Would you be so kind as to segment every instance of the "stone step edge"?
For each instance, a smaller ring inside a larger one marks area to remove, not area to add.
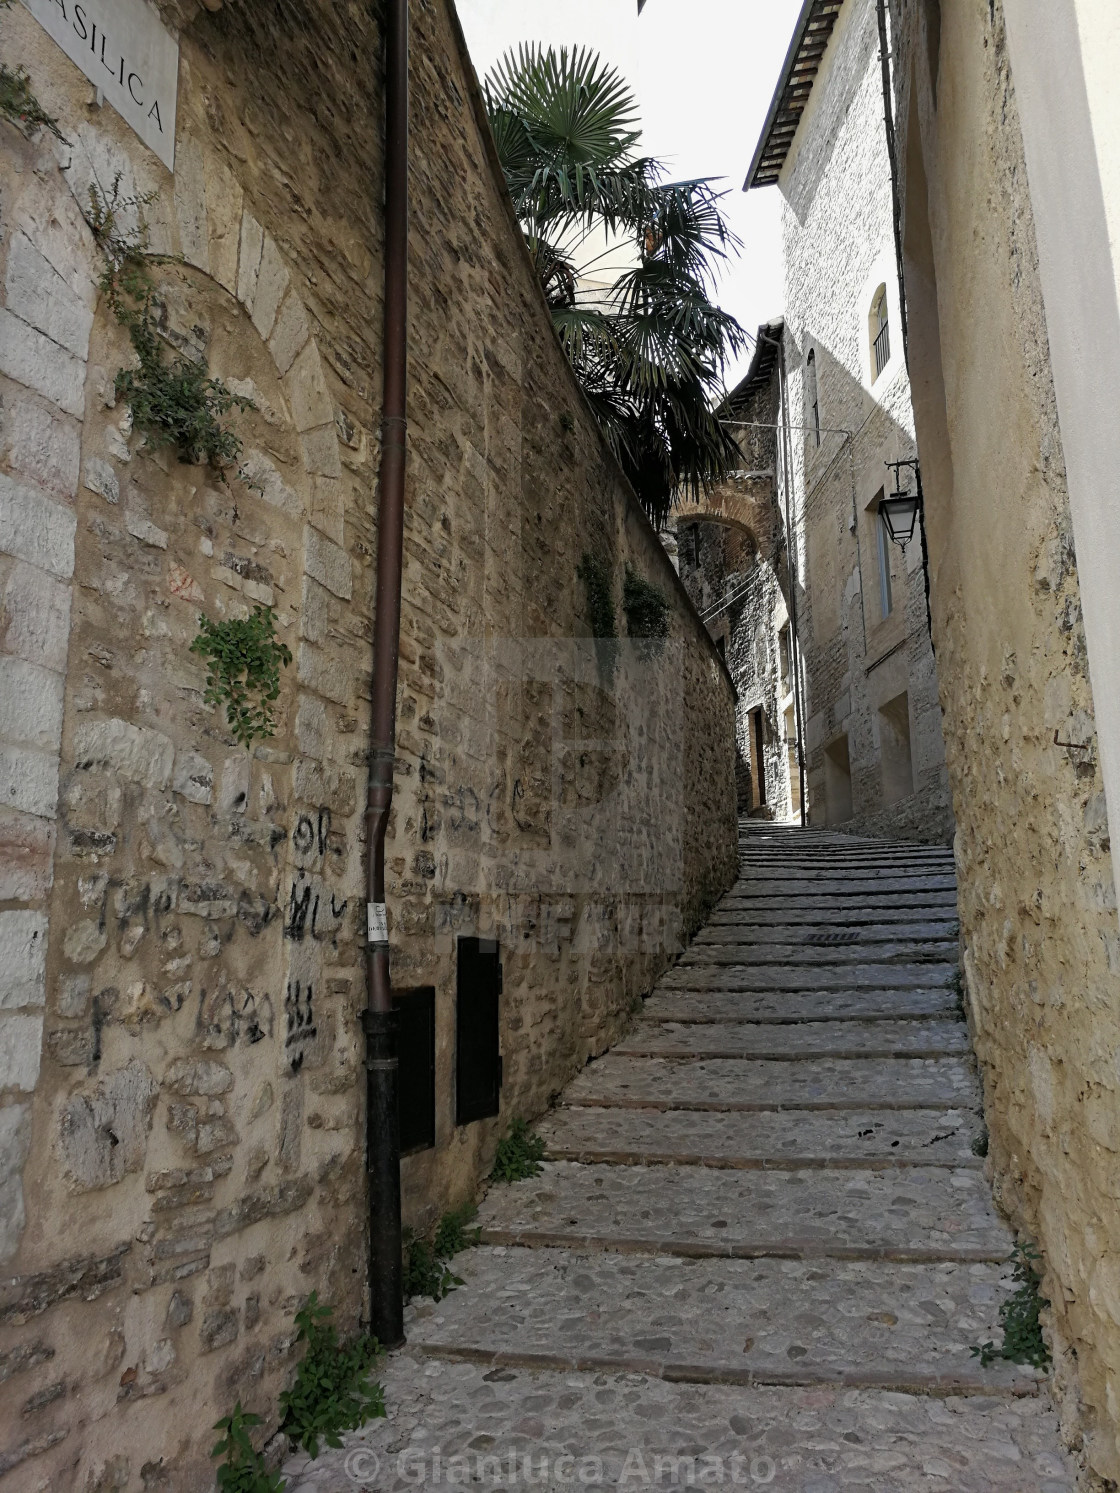
[[[957,1047],[933,1047],[911,1050],[894,1048],[872,1049],[838,1048],[814,1049],[810,1052],[760,1051],[693,1050],[685,1048],[635,1048],[622,1043],[611,1049],[612,1054],[625,1057],[679,1061],[723,1061],[727,1060],[797,1062],[820,1059],[861,1060],[934,1060],[945,1057],[960,1057],[969,1055],[970,1049]]]
[[[912,1012],[906,1011],[886,1011],[825,1014],[803,1016],[768,1014],[746,1015],[741,1016],[733,1014],[711,1016],[683,1014],[663,1016],[644,1009],[642,1019],[650,1023],[674,1025],[809,1025],[825,1023],[899,1021],[930,1022],[951,1014],[952,1018],[960,1020],[957,1007],[955,1003],[943,1007],[941,1011]],[[657,998],[662,999],[673,992],[657,992]]]
[[[982,1170],[983,1160],[972,1156],[955,1160],[934,1160],[920,1157],[898,1156],[868,1158],[836,1156],[747,1157],[678,1152],[569,1148],[547,1145],[544,1160],[586,1165],[607,1165],[626,1166],[655,1165],[750,1171],[849,1170],[896,1170],[909,1169]]]
[[[1000,1252],[990,1248],[935,1249],[896,1245],[849,1245],[827,1240],[790,1238],[754,1243],[740,1241],[723,1244],[715,1241],[588,1234],[527,1229],[511,1230],[481,1227],[480,1244],[493,1247],[541,1249],[562,1249],[577,1253],[613,1253],[644,1256],[663,1256],[685,1259],[718,1259],[741,1260],[758,1259],[827,1260],[903,1264],[1006,1264],[1011,1256],[1011,1239]]]
[[[647,1110],[662,1112],[691,1111],[706,1113],[753,1113],[803,1111],[812,1112],[843,1111],[866,1112],[926,1110],[939,1108],[927,1099],[910,1101],[906,1100],[842,1099],[811,1101],[803,1100],[787,1103],[773,1100],[741,1101],[694,1100],[684,1101],[612,1097],[578,1096],[578,1107]],[[941,1108],[962,1108],[957,1095],[957,1102],[947,1098]]]
[[[635,1373],[673,1383],[743,1387],[839,1387],[942,1398],[981,1396],[991,1398],[1022,1398],[1038,1396],[1043,1380],[1025,1377],[1001,1386],[978,1376],[899,1374],[869,1370],[791,1369],[742,1369],[649,1359],[634,1355],[572,1355],[491,1349],[428,1342],[409,1345],[427,1358],[483,1364],[490,1366],[565,1373]]]

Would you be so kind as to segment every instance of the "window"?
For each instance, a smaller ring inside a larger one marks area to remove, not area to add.
[[[815,350],[811,349],[808,354],[807,363],[807,389],[808,403],[811,415],[811,424],[815,439],[815,444],[819,447],[821,443],[818,382],[815,354]]]
[[[891,582],[891,539],[880,506],[884,492],[880,490],[873,505],[875,517],[881,619],[885,620],[891,613],[893,604]]]
[[[879,708],[878,716],[883,802],[888,805],[907,797],[914,792],[908,695],[904,692]]]
[[[874,296],[869,321],[869,329],[871,345],[872,382],[878,378],[890,359],[890,343],[886,289],[885,285],[880,285]]]
[[[476,937],[459,937],[457,948],[456,1124],[464,1125],[499,1113],[502,1078],[502,1062],[500,1050],[499,1003],[502,986],[502,971],[498,942]]]
[[[791,688],[791,641],[790,628],[788,624],[779,631],[779,673],[781,690],[783,694],[789,693]]]

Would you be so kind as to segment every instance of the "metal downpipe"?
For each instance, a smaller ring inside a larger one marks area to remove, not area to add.
[[[385,0],[385,243],[382,442],[379,482],[378,535],[367,811],[367,904],[366,1007],[361,1016],[367,1044],[367,1166],[369,1177],[369,1287],[371,1332],[386,1348],[404,1342],[396,1015],[393,1010],[385,902],[385,842],[392,801],[401,598],[406,434],[408,190],[408,0]]]

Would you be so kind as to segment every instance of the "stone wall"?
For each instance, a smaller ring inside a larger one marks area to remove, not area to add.
[[[799,565],[799,627],[806,672],[806,740],[809,811],[813,823],[845,823],[855,831],[947,841],[952,833],[934,658],[928,637],[920,543],[885,550],[890,586],[881,583],[877,497],[892,490],[893,477],[884,463],[915,455],[912,412],[902,342],[891,224],[891,189],[885,139],[874,0],[850,0],[840,14],[781,177],[786,295],[785,348]],[[886,296],[890,356],[878,372],[873,365],[871,311],[880,289]]]
[[[791,668],[783,668],[783,647],[788,648],[789,615],[785,533],[779,509],[777,448],[778,382],[776,370],[766,377],[746,379],[729,406],[729,420],[742,454],[742,466],[712,492],[681,504],[673,516],[678,568],[688,592],[725,657],[737,691],[737,774],[740,811],[784,819],[793,814],[798,788]],[[761,734],[755,726],[760,711]]]
[[[294,1310],[313,1287],[351,1330],[362,1315],[366,1213],[361,1052],[363,839],[380,382],[380,37],[368,11],[325,4],[198,11],[190,4],[163,13],[182,24],[176,173],[169,175],[20,7],[0,13],[5,57],[23,63],[68,143],[0,124],[0,403],[0,823],[4,839],[0,900],[0,1471],[22,1488],[194,1490],[212,1486],[210,1425],[238,1399],[275,1425],[277,1394],[291,1372]],[[511,1115],[537,1113],[590,1055],[602,1051],[736,870],[732,683],[654,534],[604,447],[555,340],[494,164],[456,20],[442,0],[416,0],[413,13],[410,418],[397,799],[388,850],[395,982],[436,987],[437,1145],[403,1162],[407,1219],[420,1229],[474,1190]],[[107,194],[118,174],[124,195],[147,195],[152,247],[178,258],[155,267],[161,335],[256,405],[233,420],[244,442],[240,475],[183,464],[136,433],[112,386],[132,350],[101,294],[99,253],[85,220],[91,181]],[[238,616],[251,604],[271,603],[295,660],[282,676],[275,737],[247,752],[203,698],[204,666],[188,650],[200,617]],[[504,963],[502,1115],[464,1128],[454,1126],[455,937],[496,936]],[[593,645],[577,565],[586,551],[608,561],[618,603],[627,563],[665,591],[671,634],[661,654],[623,639],[613,656]]]
[[[928,46],[938,7],[913,2],[894,6],[907,280],[917,429],[928,496],[935,624],[957,837],[963,953],[969,1013],[983,1073],[993,1179],[1002,1204],[1025,1238],[1041,1246],[1066,1435],[1110,1488],[1120,1481],[1120,1227],[1116,1183],[1120,1133],[1118,989],[1120,938],[1059,423],[1055,404],[1028,186],[1001,7],[980,0],[940,8],[939,46]]]

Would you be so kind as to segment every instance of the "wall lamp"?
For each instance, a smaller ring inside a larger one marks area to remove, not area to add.
[[[915,527],[919,532],[926,606],[927,626],[932,646],[932,623],[930,603],[930,584],[924,515],[924,500],[920,467],[917,457],[884,463],[894,471],[895,490],[879,502],[879,512],[891,540],[904,550],[914,537]],[[912,493],[901,485],[900,472],[903,467],[913,471],[916,491]]]

